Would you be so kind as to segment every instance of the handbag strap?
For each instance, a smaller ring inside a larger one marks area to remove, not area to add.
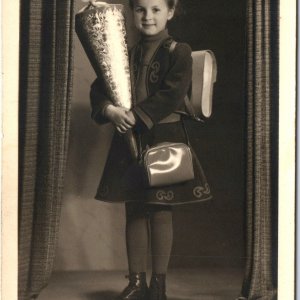
[[[185,136],[186,142],[186,143],[190,148],[191,146],[187,130],[184,120],[185,117],[186,116],[181,114],[180,119]],[[141,161],[142,159],[142,154],[143,150],[142,149],[141,136],[138,132],[136,136],[137,138],[138,146],[139,150],[138,148],[139,155],[138,156],[138,161]],[[177,44],[177,42],[173,40],[172,39],[169,50],[171,54],[174,51]],[[191,113],[192,111],[191,102],[190,104],[189,99],[186,95],[185,99],[185,103],[189,109],[187,110],[190,110]]]
[[[181,122],[183,130],[185,135],[186,143],[190,148],[191,146],[190,142],[189,137],[186,126],[185,127],[184,116],[181,116]]]

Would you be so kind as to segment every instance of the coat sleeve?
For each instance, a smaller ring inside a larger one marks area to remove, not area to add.
[[[163,81],[160,89],[156,92],[148,97],[143,101],[137,104],[133,109],[134,112],[139,118],[149,129],[154,125],[172,113],[179,109],[184,102],[184,98],[188,91],[191,83],[192,75],[192,64],[191,49],[189,45],[180,43],[175,48],[171,58],[171,66]]]
[[[111,104],[113,104],[112,102],[107,95],[106,86],[105,88],[104,82],[101,78],[97,78],[91,85],[90,94],[91,114],[91,118],[96,122],[99,124],[104,124],[110,121],[104,116],[104,112],[106,107]]]

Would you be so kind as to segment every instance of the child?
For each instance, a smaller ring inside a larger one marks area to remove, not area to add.
[[[131,111],[127,111],[119,107],[115,107],[106,95],[105,87],[101,78],[96,79],[91,88],[92,117],[99,125],[110,121],[115,127],[117,132],[114,136],[109,154],[97,193],[96,199],[112,202],[117,201],[125,201],[126,211],[126,241],[129,270],[129,284],[117,299],[130,300],[167,300],[165,281],[172,245],[172,205],[188,203],[211,199],[209,187],[197,158],[194,156],[194,165],[195,179],[179,184],[157,188],[148,188],[144,187],[141,173],[141,169],[131,157],[123,135],[128,129],[132,129],[140,145],[142,151],[147,147],[163,142],[186,142],[186,135],[181,120],[181,116],[176,111],[185,111],[184,98],[188,94],[191,83],[192,67],[191,49],[187,44],[181,43],[174,44],[166,28],[166,24],[174,15],[178,0],[130,0],[130,6],[133,12],[134,23],[141,35],[140,41],[133,48],[130,53],[130,65],[134,105]],[[149,244],[151,244],[152,274],[149,289],[146,282],[147,257]]]

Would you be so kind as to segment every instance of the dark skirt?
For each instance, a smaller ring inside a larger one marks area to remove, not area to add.
[[[209,186],[200,163],[193,150],[193,162],[195,178],[192,180],[177,184],[152,188],[146,186],[145,173],[143,167],[138,163],[132,160],[123,136],[116,133],[113,139],[107,160],[95,199],[110,202],[123,202],[138,201],[150,204],[177,205],[205,201],[212,198]],[[186,142],[186,137],[181,122],[160,124],[155,126],[150,130],[141,135],[141,144],[144,149],[146,145],[152,146],[162,142]]]

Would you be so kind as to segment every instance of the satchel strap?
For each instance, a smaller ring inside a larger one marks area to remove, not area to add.
[[[202,119],[197,116],[194,108],[187,94],[184,99],[185,106],[187,111],[187,113],[182,111],[177,112],[179,113],[189,117],[190,118],[196,121],[204,122]],[[172,41],[169,48],[169,53],[172,54],[176,48],[177,42],[173,40]]]
[[[185,105],[188,112],[188,114],[186,113],[180,112],[180,114],[184,114],[184,116],[181,116],[180,120],[181,120],[182,127],[185,135],[186,141],[186,143],[190,148],[191,146],[188,134],[187,129],[185,125],[184,119],[185,117],[189,117],[197,121],[199,121],[203,122],[203,120],[197,117],[194,111],[194,109],[190,101],[188,96],[186,95],[184,99]],[[172,40],[172,41],[169,48],[169,52],[170,54],[173,53],[176,47],[177,43],[176,41]]]
[[[172,41],[169,48],[169,53],[173,53],[177,44],[178,43],[174,40],[172,40]]]

